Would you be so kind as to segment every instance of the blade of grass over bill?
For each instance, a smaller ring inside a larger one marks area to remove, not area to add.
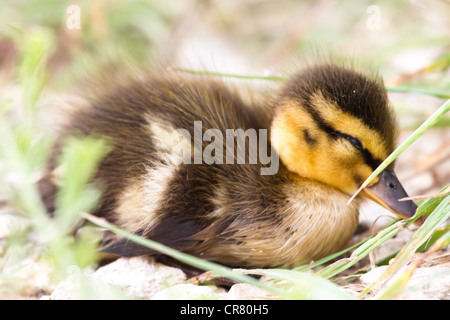
[[[437,110],[417,129],[390,155],[381,163],[378,167],[364,182],[361,186],[352,196],[349,200],[348,204],[366,187],[367,187],[372,180],[377,176],[391,163],[405,150],[414,142],[420,137],[429,129],[435,125],[450,109],[450,98]]]

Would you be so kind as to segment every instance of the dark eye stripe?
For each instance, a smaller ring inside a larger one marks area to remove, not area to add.
[[[365,149],[359,139],[349,135],[336,130],[330,125],[312,108],[307,106],[305,109],[309,112],[312,117],[319,127],[321,129],[332,137],[336,139],[340,138],[344,138],[350,141],[358,150],[362,152],[365,162],[368,165],[374,170],[381,164],[381,160],[377,159],[371,154],[369,150]]]
[[[373,157],[373,155],[366,149],[365,148],[362,152],[366,163],[367,164],[374,170],[380,165],[382,161]]]
[[[374,170],[378,167],[381,162],[380,160],[374,158],[370,151],[364,148],[360,140],[354,137],[344,133],[339,132],[341,136],[342,137],[348,140],[357,150],[361,151],[364,157],[365,162]]]

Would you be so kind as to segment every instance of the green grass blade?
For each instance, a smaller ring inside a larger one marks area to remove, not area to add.
[[[306,265],[302,265],[293,269],[296,271],[300,271],[305,272],[311,270],[328,262],[337,258],[342,255],[359,247],[377,235],[372,235],[349,247],[338,252],[318,260],[313,263]]]
[[[246,270],[245,273],[263,275],[277,281],[283,281],[285,290],[287,290],[290,299],[315,300],[350,300],[357,299],[335,284],[325,279],[309,273],[292,270],[282,269],[255,269],[253,270]]]
[[[46,82],[48,76],[45,65],[53,51],[53,46],[55,42],[54,35],[51,30],[40,27],[29,32],[20,34],[15,41],[19,43],[21,54],[21,59],[20,64],[18,67],[18,74],[23,93],[24,108],[27,114],[29,114],[33,111]]]
[[[104,140],[90,137],[84,139],[80,138],[71,137],[64,142],[62,154],[59,159],[59,175],[60,185],[56,197],[56,207],[55,218],[60,228],[70,232],[80,219],[80,212],[84,212],[92,210],[95,206],[100,195],[100,191],[89,186],[89,182],[102,158],[110,151],[109,147]]]
[[[286,80],[286,77],[276,76],[264,76],[246,75],[204,70],[197,70],[181,68],[169,68],[169,70],[173,70],[179,72],[192,74],[197,75],[215,76],[220,77],[253,80],[280,81]],[[450,92],[446,91],[435,90],[420,88],[407,87],[403,86],[395,87],[388,86],[384,88],[389,92],[411,93],[415,93],[438,97],[444,99],[450,99]]]
[[[450,92],[448,91],[443,91],[433,90],[421,88],[415,88],[399,86],[397,87],[385,87],[386,90],[390,92],[409,93],[417,93],[432,96],[434,96],[438,98],[446,99],[450,99]]]
[[[371,252],[393,237],[406,226],[411,224],[423,215],[428,215],[441,203],[442,199],[436,198],[430,198],[422,203],[413,217],[407,220],[402,220],[398,221],[378,232],[377,234],[370,237],[353,246],[357,248],[349,258],[339,260],[329,265],[315,274],[325,278],[330,278],[349,268],[365,257]],[[304,271],[308,270],[303,266],[298,268],[299,270]],[[446,190],[447,186],[440,191]],[[330,261],[327,256],[325,260]]]
[[[418,209],[418,213],[425,216],[430,215],[442,201],[442,197],[433,197],[426,200],[421,203]],[[449,191],[450,185],[450,184],[442,188],[438,193],[440,194]]]
[[[414,262],[409,265],[397,276],[393,279],[394,281],[385,288],[382,288],[377,294],[375,298],[382,300],[386,300],[395,298],[404,291],[413,273],[423,260],[421,259],[415,262]],[[440,237],[427,252],[427,254],[430,254],[440,249],[440,248],[447,247],[450,243],[450,230],[445,233],[440,235]]]
[[[180,68],[174,68],[173,70],[180,72],[198,75],[214,76],[232,78],[240,79],[255,80],[279,81],[283,81],[285,79],[284,77],[272,76],[260,76],[248,75],[234,74],[219,72],[203,70],[195,70]]]
[[[355,250],[349,258],[345,258],[337,261],[329,265],[323,269],[317,272],[316,275],[326,278],[330,278],[340,273],[349,268],[368,255],[372,251],[380,246],[393,237],[408,224],[413,222],[409,220],[403,220],[395,223],[382,230],[377,234],[365,242]]]
[[[187,264],[206,271],[207,270],[213,272],[214,276],[219,277],[224,277],[238,282],[249,283],[266,290],[269,292],[282,298],[289,298],[286,292],[278,288],[266,284],[253,278],[221,265],[195,257],[185,253],[176,250],[159,243],[128,232],[110,223],[105,220],[86,213],[82,217],[99,226],[107,229],[134,242],[152,249]]]
[[[360,294],[363,295],[371,291],[375,287],[384,281],[393,276],[399,271],[401,267],[405,266],[410,259],[415,253],[419,247],[429,239],[435,231],[437,227],[450,218],[450,195],[442,199],[440,203],[429,217],[425,221],[421,227],[415,232],[411,238],[398,254],[393,261],[381,276],[365,290]]]

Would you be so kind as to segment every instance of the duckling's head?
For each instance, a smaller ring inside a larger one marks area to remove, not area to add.
[[[307,68],[290,78],[282,88],[272,125],[272,143],[284,165],[292,172],[300,176],[327,184],[347,194],[352,194],[383,160],[393,151],[396,144],[396,123],[394,114],[390,107],[381,77],[375,74],[367,75],[348,66],[327,63]],[[411,201],[397,201],[407,195],[394,173],[391,164],[363,193],[400,216],[409,217],[415,213],[416,205]]]

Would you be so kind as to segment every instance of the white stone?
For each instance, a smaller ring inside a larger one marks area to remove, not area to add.
[[[239,283],[232,286],[228,292],[224,297],[224,299],[229,300],[258,300],[273,299],[272,295],[266,291],[253,285],[245,283]]]
[[[219,288],[214,286],[200,286],[192,284],[179,284],[174,286],[164,289],[160,291],[152,297],[152,300],[216,300],[222,298],[226,294],[224,289]]]
[[[73,274],[60,284],[51,295],[51,299],[72,299],[85,298],[100,299],[123,298],[132,298],[149,299],[158,292],[164,289],[185,281],[186,275],[179,269],[166,266],[142,257],[136,257],[134,258],[121,258],[109,264],[99,268],[98,270],[90,274],[83,272],[78,276]],[[114,292],[110,295],[111,288]]]
[[[432,267],[424,267],[416,269],[409,280],[404,291],[396,299],[412,299],[416,300],[431,299],[435,300],[438,299],[450,300],[450,266],[434,266]],[[374,281],[380,277],[383,272],[387,269],[387,265],[386,266],[378,267],[363,275],[360,278],[361,283],[366,286],[371,285]]]

